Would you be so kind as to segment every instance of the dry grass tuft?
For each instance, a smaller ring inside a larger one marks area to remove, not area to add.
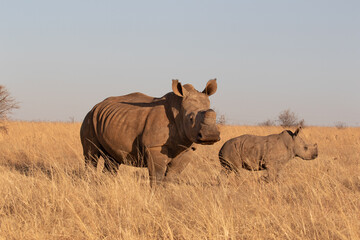
[[[84,169],[79,135],[80,123],[9,122],[7,133],[0,133],[0,239],[360,239],[360,128],[347,128],[343,129],[319,127],[308,127],[301,133],[303,138],[319,144],[319,158],[313,161],[291,160],[282,173],[281,183],[264,183],[258,180],[262,173],[243,171],[239,177],[231,176],[227,178],[221,175],[217,155],[222,144],[228,139],[245,133],[263,135],[280,132],[283,128],[275,127],[220,126],[222,141],[212,146],[198,146],[198,158],[191,163],[182,175],[182,183],[176,184],[168,183],[153,190],[149,188],[147,170],[123,166],[117,176],[105,174],[100,171]]]

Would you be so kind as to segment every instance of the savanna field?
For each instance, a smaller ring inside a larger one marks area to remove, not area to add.
[[[79,134],[81,123],[27,122],[6,122],[8,130],[0,133],[0,239],[360,239],[360,128],[310,127],[304,128],[300,135],[306,142],[318,143],[319,157],[312,161],[306,161],[296,158],[290,161],[283,170],[279,182],[266,183],[260,179],[264,172],[241,171],[240,176],[231,175],[227,177],[219,173],[221,169],[218,159],[218,152],[224,142],[233,137],[244,134],[266,135],[283,131],[282,127],[242,126],[220,126],[221,141],[211,146],[198,146],[198,157],[192,161],[181,175],[181,182],[164,184],[153,190],[149,186],[147,170],[125,166],[121,166],[117,175],[102,172],[101,166],[96,169],[85,169]]]

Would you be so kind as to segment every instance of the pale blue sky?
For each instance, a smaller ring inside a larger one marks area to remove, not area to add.
[[[177,78],[183,83],[191,83],[201,91],[209,79],[218,78],[218,91],[211,99],[213,108],[220,114],[224,114],[230,124],[256,124],[268,119],[275,119],[279,112],[289,108],[310,125],[330,126],[339,121],[360,127],[360,1],[289,1],[268,0],[236,1],[187,0],[177,1],[48,1],[0,0],[0,84],[5,85],[11,93],[21,104],[21,109],[14,111],[13,119],[26,120],[66,121],[73,117],[80,122],[93,105],[109,96],[121,95],[137,91],[153,96],[160,97],[171,90],[171,79]]]

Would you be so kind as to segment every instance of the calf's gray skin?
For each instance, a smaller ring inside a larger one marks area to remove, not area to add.
[[[217,89],[216,79],[208,81],[204,90],[200,93],[190,84],[183,85],[177,80],[172,81],[172,91],[160,98],[151,97],[141,93],[134,93],[123,96],[108,98],[94,106],[86,116],[81,126],[80,135],[86,165],[92,164],[96,168],[99,156],[103,156],[105,160],[105,169],[115,172],[120,164],[126,164],[138,167],[147,167],[149,173],[151,186],[167,177],[178,174],[184,169],[194,156],[194,150],[193,143],[204,144],[212,144],[220,140],[220,134],[216,122],[216,114],[210,107],[209,96],[215,93]]]
[[[311,145],[306,144],[298,135],[302,127],[298,127],[294,133],[289,130],[285,130],[279,134],[274,134],[266,136],[244,135],[233,138],[224,143],[219,152],[219,157],[221,165],[228,171],[233,171],[237,173],[240,169],[255,170],[267,170],[267,176],[264,178],[268,181],[277,180],[279,171],[287,162],[295,157],[299,157],[305,160],[314,160],[318,155],[318,151],[317,144]]]

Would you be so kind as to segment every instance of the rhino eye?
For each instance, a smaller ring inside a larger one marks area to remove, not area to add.
[[[194,122],[194,114],[192,114],[194,113],[190,114],[189,118],[191,123],[193,124]]]
[[[304,150],[307,151],[308,149],[307,145],[306,147],[305,145]]]

